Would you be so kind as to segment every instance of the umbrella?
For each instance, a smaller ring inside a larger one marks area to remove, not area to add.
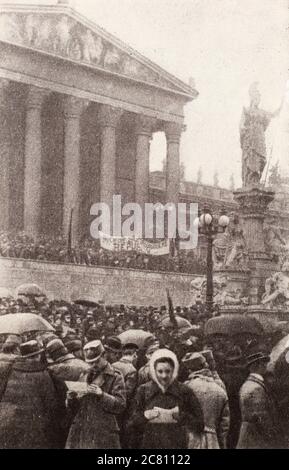
[[[260,336],[264,335],[264,331],[262,325],[253,317],[241,315],[236,314],[231,316],[227,315],[223,315],[209,319],[205,325],[205,336],[215,335],[217,334],[221,335],[232,336],[243,333],[255,335]]]
[[[19,335],[30,332],[35,331],[54,331],[54,329],[46,320],[39,316],[35,314],[29,313],[19,313],[15,314],[7,314],[0,317],[0,334],[12,334]]]
[[[289,335],[287,335],[279,341],[273,348],[270,355],[270,362],[268,365],[268,366],[270,369],[274,368],[275,365],[280,356],[288,349],[289,351]]]
[[[10,290],[4,287],[0,287],[0,298],[9,298],[13,297],[13,296]]]
[[[145,341],[149,338],[154,338],[153,334],[143,330],[137,329],[131,329],[126,331],[125,331],[118,335],[118,336],[121,341],[123,345],[128,343],[132,343],[136,344],[139,348],[143,348]]]
[[[186,319],[182,317],[178,316],[175,316],[178,328],[192,328],[192,324]],[[164,316],[164,317],[160,319],[160,326],[165,327],[173,327],[170,317],[167,315]]]
[[[23,284],[19,286],[16,290],[17,296],[23,295],[24,296],[28,296],[41,297],[45,296],[45,294],[41,288],[36,284],[30,283],[26,283],[28,284]]]
[[[79,305],[90,308],[96,308],[98,305],[98,303],[94,301],[90,300],[83,299],[79,299],[79,300],[74,301],[74,304]]]

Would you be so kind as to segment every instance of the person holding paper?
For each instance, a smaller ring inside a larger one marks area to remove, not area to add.
[[[122,374],[111,366],[105,358],[105,350],[103,345],[100,340],[95,340],[86,344],[84,348],[85,360],[91,367],[87,374],[83,379],[87,386],[85,391],[79,394],[73,393],[72,397],[68,397],[69,407],[74,408],[75,414],[69,433],[66,445],[66,448],[75,449],[120,449],[119,428],[116,418],[124,412],[126,405],[126,397],[124,380]]]
[[[138,388],[133,405],[128,425],[130,430],[142,435],[140,448],[145,449],[186,449],[188,444],[187,437],[188,433],[187,430],[189,429],[202,433],[204,425],[203,414],[200,405],[193,392],[185,385],[180,383],[177,379],[178,375],[179,365],[176,355],[171,351],[167,349],[159,349],[153,353],[150,362],[150,373],[152,380]]]

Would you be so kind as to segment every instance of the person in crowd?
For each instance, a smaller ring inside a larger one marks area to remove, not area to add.
[[[105,352],[105,356],[107,360],[110,364],[114,364],[116,362],[121,358],[122,352],[122,344],[120,339],[116,336],[111,336],[107,337],[104,343]]]
[[[145,354],[145,355],[147,362],[139,369],[138,374],[138,386],[139,386],[148,382],[151,380],[150,369],[150,360],[152,355],[156,350],[160,349],[160,345],[158,341],[154,340],[154,342],[150,343],[147,347]]]
[[[101,340],[96,340],[84,345],[84,351],[85,359],[91,368],[83,380],[86,385],[85,391],[77,396],[68,394],[68,404],[74,416],[66,444],[66,448],[83,449],[120,449],[119,428],[116,417],[123,413],[126,407],[125,386],[122,374],[111,366],[105,357],[105,350]]]
[[[14,362],[20,354],[20,350],[21,338],[19,335],[8,335],[3,344],[1,353],[0,354],[0,361],[9,362]]]
[[[277,408],[273,398],[265,384],[264,377],[266,373],[266,366],[269,361],[269,357],[267,353],[263,351],[253,353],[247,357],[247,365],[250,373],[247,379],[240,389],[240,403],[242,420],[239,438],[237,446],[238,449],[274,449],[283,447],[283,439],[279,423]]]
[[[189,373],[189,378],[186,383],[193,391],[201,405],[204,417],[204,430],[202,434],[191,432],[189,435],[189,448],[208,449],[226,449],[227,445],[227,436],[229,428],[230,416],[228,400],[228,396],[224,389],[216,381],[208,365],[204,356],[200,353],[189,353],[183,358],[183,362]]]
[[[60,380],[65,381],[77,381],[89,370],[89,366],[86,362],[81,359],[75,357],[73,354],[69,353],[67,349],[60,338],[56,338],[51,340],[46,346],[46,353],[48,361],[48,367],[51,372],[53,376]]]
[[[122,346],[122,355],[120,359],[111,365],[120,372],[121,372],[124,378],[125,386],[126,390],[127,404],[129,403],[133,396],[135,392],[137,384],[137,371],[135,365],[137,361],[137,353],[139,348],[136,344],[132,343],[128,343]]]
[[[159,349],[153,353],[150,362],[150,372],[152,380],[138,388],[132,408],[128,428],[142,436],[141,443],[141,448],[146,449],[186,449],[188,444],[188,429],[198,432],[202,432],[204,427],[203,414],[199,403],[193,392],[185,385],[177,381],[179,365],[176,355],[171,351],[167,349]]]
[[[20,345],[20,356],[12,363],[0,362],[0,449],[48,449],[61,447],[61,437],[62,433],[61,424],[62,419],[65,415],[65,400],[66,390],[64,385],[56,383],[50,375],[45,365],[41,360],[43,350],[36,340],[32,340]]]

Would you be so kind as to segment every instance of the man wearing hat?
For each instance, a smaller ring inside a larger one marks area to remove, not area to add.
[[[122,351],[122,356],[117,362],[113,363],[113,367],[121,373],[124,379],[126,393],[127,405],[127,409],[128,409],[134,396],[137,386],[137,371],[135,366],[137,359],[138,346],[133,343],[128,343],[123,346]],[[122,448],[129,448],[129,433],[127,433],[125,428],[128,417],[126,410],[119,420],[121,431],[121,444]]]
[[[66,389],[63,394],[48,372],[46,366],[42,361],[43,349],[35,339],[20,345],[20,356],[11,364],[0,362],[0,397],[1,401],[0,412],[0,449],[40,449],[59,448],[61,432],[59,421],[65,412],[65,401]],[[62,390],[66,388],[62,384]]]
[[[139,369],[138,374],[138,386],[139,386],[148,382],[151,380],[150,371],[150,364],[149,366],[150,359],[152,355],[156,350],[160,349],[160,345],[158,341],[154,341],[148,345],[145,352],[145,356],[147,361],[146,364]]]
[[[137,371],[134,364],[136,363],[137,359],[137,352],[139,348],[136,344],[132,343],[126,343],[122,348],[122,357],[117,361],[112,364],[114,368],[121,372],[124,378],[125,385],[126,389],[127,402],[129,402],[133,396],[137,385]]]
[[[69,406],[77,410],[71,426],[66,444],[66,448],[80,449],[120,449],[118,417],[124,412],[126,405],[126,397],[124,380],[122,374],[110,365],[105,356],[105,348],[100,340],[95,340],[86,344],[84,348],[85,361],[90,366],[90,370],[81,380],[87,384],[86,391],[73,398],[68,398]]]
[[[229,428],[230,416],[227,392],[216,381],[204,355],[198,352],[188,352],[182,360],[189,373],[189,378],[186,383],[191,389],[199,401],[203,412],[205,425],[203,433],[198,433],[190,432],[189,444],[189,448],[216,449],[227,447],[227,436]]]
[[[239,438],[237,448],[242,449],[273,449],[283,447],[282,438],[279,426],[276,405],[264,381],[264,376],[266,372],[266,367],[270,358],[264,351],[257,351],[247,357],[247,363],[250,373],[247,379],[240,389],[240,404],[242,420]]]
[[[120,339],[116,336],[108,336],[104,344],[105,352],[105,356],[107,360],[110,364],[114,364],[116,362],[121,358],[122,354],[122,344]]]
[[[59,380],[66,381],[78,381],[82,375],[86,373],[90,368],[88,364],[82,360],[77,358],[71,353],[70,354],[60,338],[55,338],[50,341],[46,346],[46,353],[49,364],[49,370],[55,378]]]

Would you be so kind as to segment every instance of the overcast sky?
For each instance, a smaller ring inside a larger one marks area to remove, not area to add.
[[[70,2],[80,12],[127,43],[171,73],[188,83],[190,75],[195,79],[196,87],[200,94],[198,98],[185,107],[185,121],[188,127],[182,139],[181,158],[186,167],[186,178],[195,180],[199,166],[203,168],[203,183],[213,183],[213,174],[217,169],[221,186],[229,186],[230,175],[234,173],[236,185],[240,185],[241,152],[239,142],[239,122],[243,105],[248,105],[248,88],[253,81],[259,81],[262,98],[261,106],[267,110],[274,110],[278,107],[285,92],[289,66],[288,33],[288,7],[287,0],[74,0]],[[288,105],[283,107],[280,117],[276,119],[268,133],[268,154],[273,143],[272,162],[279,159],[284,170],[289,170],[289,115]],[[151,169],[159,169],[165,154],[165,143],[163,138],[155,138],[152,145]],[[17,3],[57,3],[52,1],[31,1]]]

